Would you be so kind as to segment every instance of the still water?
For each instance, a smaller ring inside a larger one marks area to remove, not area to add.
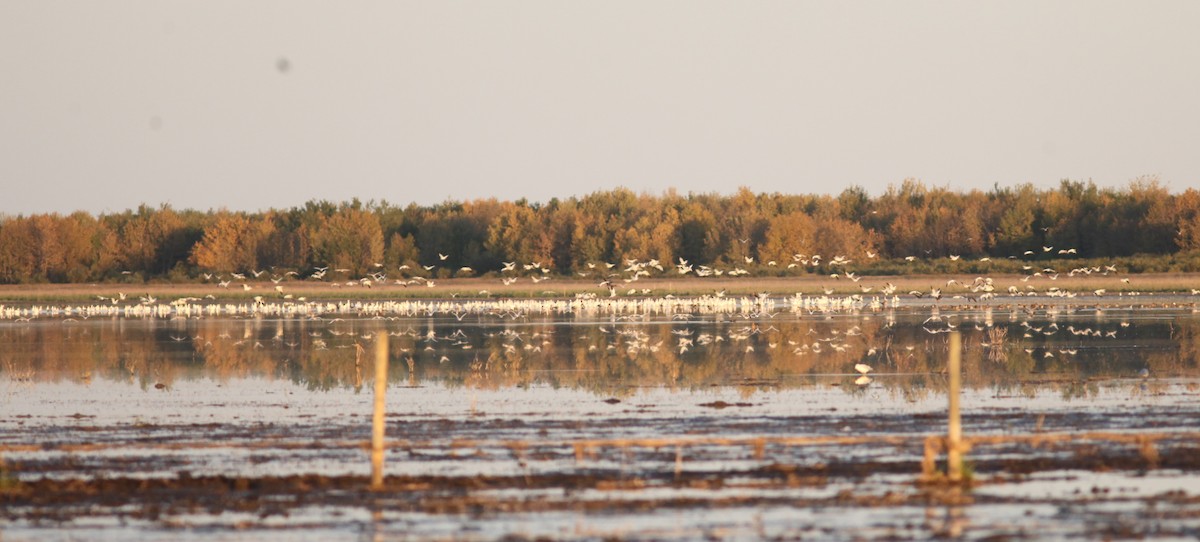
[[[181,476],[365,476],[369,470],[361,445],[369,436],[374,342],[386,336],[389,350],[388,473],[453,478],[488,476],[533,477],[592,470],[629,476],[684,468],[689,475],[719,475],[763,468],[762,455],[736,446],[698,446],[681,456],[643,451],[588,457],[583,466],[569,447],[580,440],[715,437],[876,436],[917,438],[945,430],[947,331],[960,331],[963,345],[964,418],[970,434],[1019,434],[1069,431],[1194,432],[1200,429],[1200,318],[1189,309],[1043,307],[941,311],[924,308],[763,315],[551,316],[458,313],[426,317],[333,316],[327,317],[71,318],[0,322],[0,440],[8,478],[20,481],[126,478],[171,479]],[[958,512],[911,507],[842,509],[862,521],[850,526],[817,512],[843,492],[874,496],[912,493],[911,476],[902,472],[830,477],[816,486],[800,488],[729,484],[703,490],[669,485],[547,496],[529,488],[492,495],[495,499],[570,501],[541,511],[442,513],[401,505],[382,512],[325,503],[250,522],[234,513],[174,513],[169,521],[134,521],[115,511],[44,524],[19,513],[0,531],[7,539],[93,535],[176,538],[259,529],[297,539],[373,535],[487,539],[502,536],[678,538],[724,533],[736,538],[877,536],[924,537],[945,534],[965,512],[977,534],[1014,534],[1012,517],[1028,518],[1025,527],[1077,537],[1088,533],[1085,523],[1061,517],[1060,505],[1094,477],[1053,471],[1019,485],[988,486],[975,490],[981,503]],[[883,466],[912,459],[914,452],[887,446],[834,445],[770,449],[771,463],[810,467],[841,461]],[[1148,494],[1195,491],[1200,478],[1187,470],[1141,472],[1139,481],[1119,475],[1108,484]],[[697,502],[665,516],[629,502]],[[1196,519],[1154,523],[1186,534]],[[982,462],[1013,452],[1000,449],[975,456]],[[1108,512],[1088,509],[1095,522]]]

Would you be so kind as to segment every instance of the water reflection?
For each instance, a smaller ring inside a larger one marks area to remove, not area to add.
[[[144,389],[169,389],[178,379],[274,378],[288,380],[317,391],[345,387],[361,390],[369,379],[366,349],[378,333],[389,335],[392,382],[416,387],[433,381],[443,386],[500,389],[545,384],[620,396],[642,387],[693,389],[715,386],[741,386],[748,394],[764,389],[837,385],[851,395],[881,388],[914,400],[943,390],[948,330],[962,331],[964,351],[964,385],[1009,394],[1032,394],[1049,387],[1070,399],[1097,395],[1097,379],[1132,378],[1138,393],[1157,394],[1165,377],[1196,377],[1200,345],[1200,319],[1190,312],[1146,309],[1106,310],[1025,309],[1000,312],[891,311],[869,314],[793,315],[751,319],[712,316],[590,319],[572,316],[506,318],[494,316],[407,318],[220,318],[44,320],[0,323],[0,371],[10,380],[33,383],[64,380],[85,383],[97,378],[128,382]],[[860,362],[874,367],[869,378],[861,378],[853,367]]]

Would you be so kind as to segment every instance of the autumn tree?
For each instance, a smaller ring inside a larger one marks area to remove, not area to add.
[[[1003,189],[998,187],[991,193],[989,205],[1001,211],[989,239],[995,255],[1010,256],[1023,256],[1024,252],[1040,246],[1042,239],[1037,228],[1039,211],[1038,193],[1031,184],[1025,184],[1015,188]]]
[[[528,205],[523,201],[502,204],[498,215],[488,228],[487,248],[504,260],[524,263],[535,262],[550,262],[554,241],[552,235],[538,211]]]
[[[759,252],[764,261],[791,262],[793,255],[798,254],[812,255],[823,252],[816,241],[817,228],[816,221],[805,212],[793,212],[788,214],[773,217],[769,222],[764,242]]]
[[[348,269],[352,276],[363,276],[376,268],[375,263],[381,263],[383,254],[383,236],[378,217],[370,211],[352,206],[343,206],[341,209],[324,219],[311,234],[314,257],[332,267]]]
[[[34,266],[34,259],[27,248],[33,243],[33,237],[27,220],[21,216],[7,219],[0,223],[0,282],[9,284],[27,282],[32,281]]]
[[[726,239],[722,239],[721,231],[715,214],[720,211],[716,203],[717,195],[702,195],[700,196],[690,196],[682,206],[680,213],[680,223],[677,230],[678,240],[677,244],[678,256],[695,265],[712,265],[725,251]]]
[[[191,254],[191,262],[203,269],[227,272],[234,272],[260,268],[259,257],[259,246],[272,232],[274,223],[260,218],[252,219],[243,214],[222,212],[205,229],[202,238],[194,247]]]
[[[1175,239],[1179,249],[1185,251],[1200,251],[1200,192],[1193,188],[1189,188],[1174,199],[1173,205],[1177,228]]]
[[[417,248],[415,240],[411,235],[406,235],[396,232],[391,235],[388,240],[385,247],[384,260],[389,269],[397,269],[406,264],[411,270],[420,265],[420,254]]]
[[[193,244],[202,234],[190,228],[170,206],[164,205],[158,208],[141,205],[136,212],[127,211],[119,215],[110,215],[104,218],[111,229],[116,233],[118,240],[116,262],[122,271],[143,273],[149,275],[162,274],[178,264],[186,261]]]

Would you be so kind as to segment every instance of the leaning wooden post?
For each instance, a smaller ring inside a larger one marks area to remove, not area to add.
[[[372,467],[371,490],[379,490],[383,488],[383,469],[386,402],[385,398],[387,383],[388,353],[388,334],[381,332],[377,332],[375,350],[375,375],[372,442],[371,463]]]
[[[959,331],[950,332],[949,341],[949,358],[947,370],[949,375],[949,385],[948,396],[949,400],[947,450],[947,477],[952,482],[958,482],[962,480],[962,431],[960,413],[961,362],[961,337]]]

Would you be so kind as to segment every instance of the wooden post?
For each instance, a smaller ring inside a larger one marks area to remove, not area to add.
[[[375,375],[371,463],[372,467],[371,490],[379,490],[383,489],[383,472],[386,396],[388,360],[388,335],[383,332],[377,332],[375,350]]]
[[[930,481],[934,479],[936,471],[936,462],[940,447],[941,441],[941,437],[935,436],[927,436],[924,442],[924,451],[922,463],[922,476],[925,481]]]
[[[960,413],[961,363],[961,339],[960,332],[954,331],[949,334],[949,359],[948,364],[949,384],[948,397],[949,401],[947,451],[947,477],[952,482],[958,482],[962,480],[962,433]]]

